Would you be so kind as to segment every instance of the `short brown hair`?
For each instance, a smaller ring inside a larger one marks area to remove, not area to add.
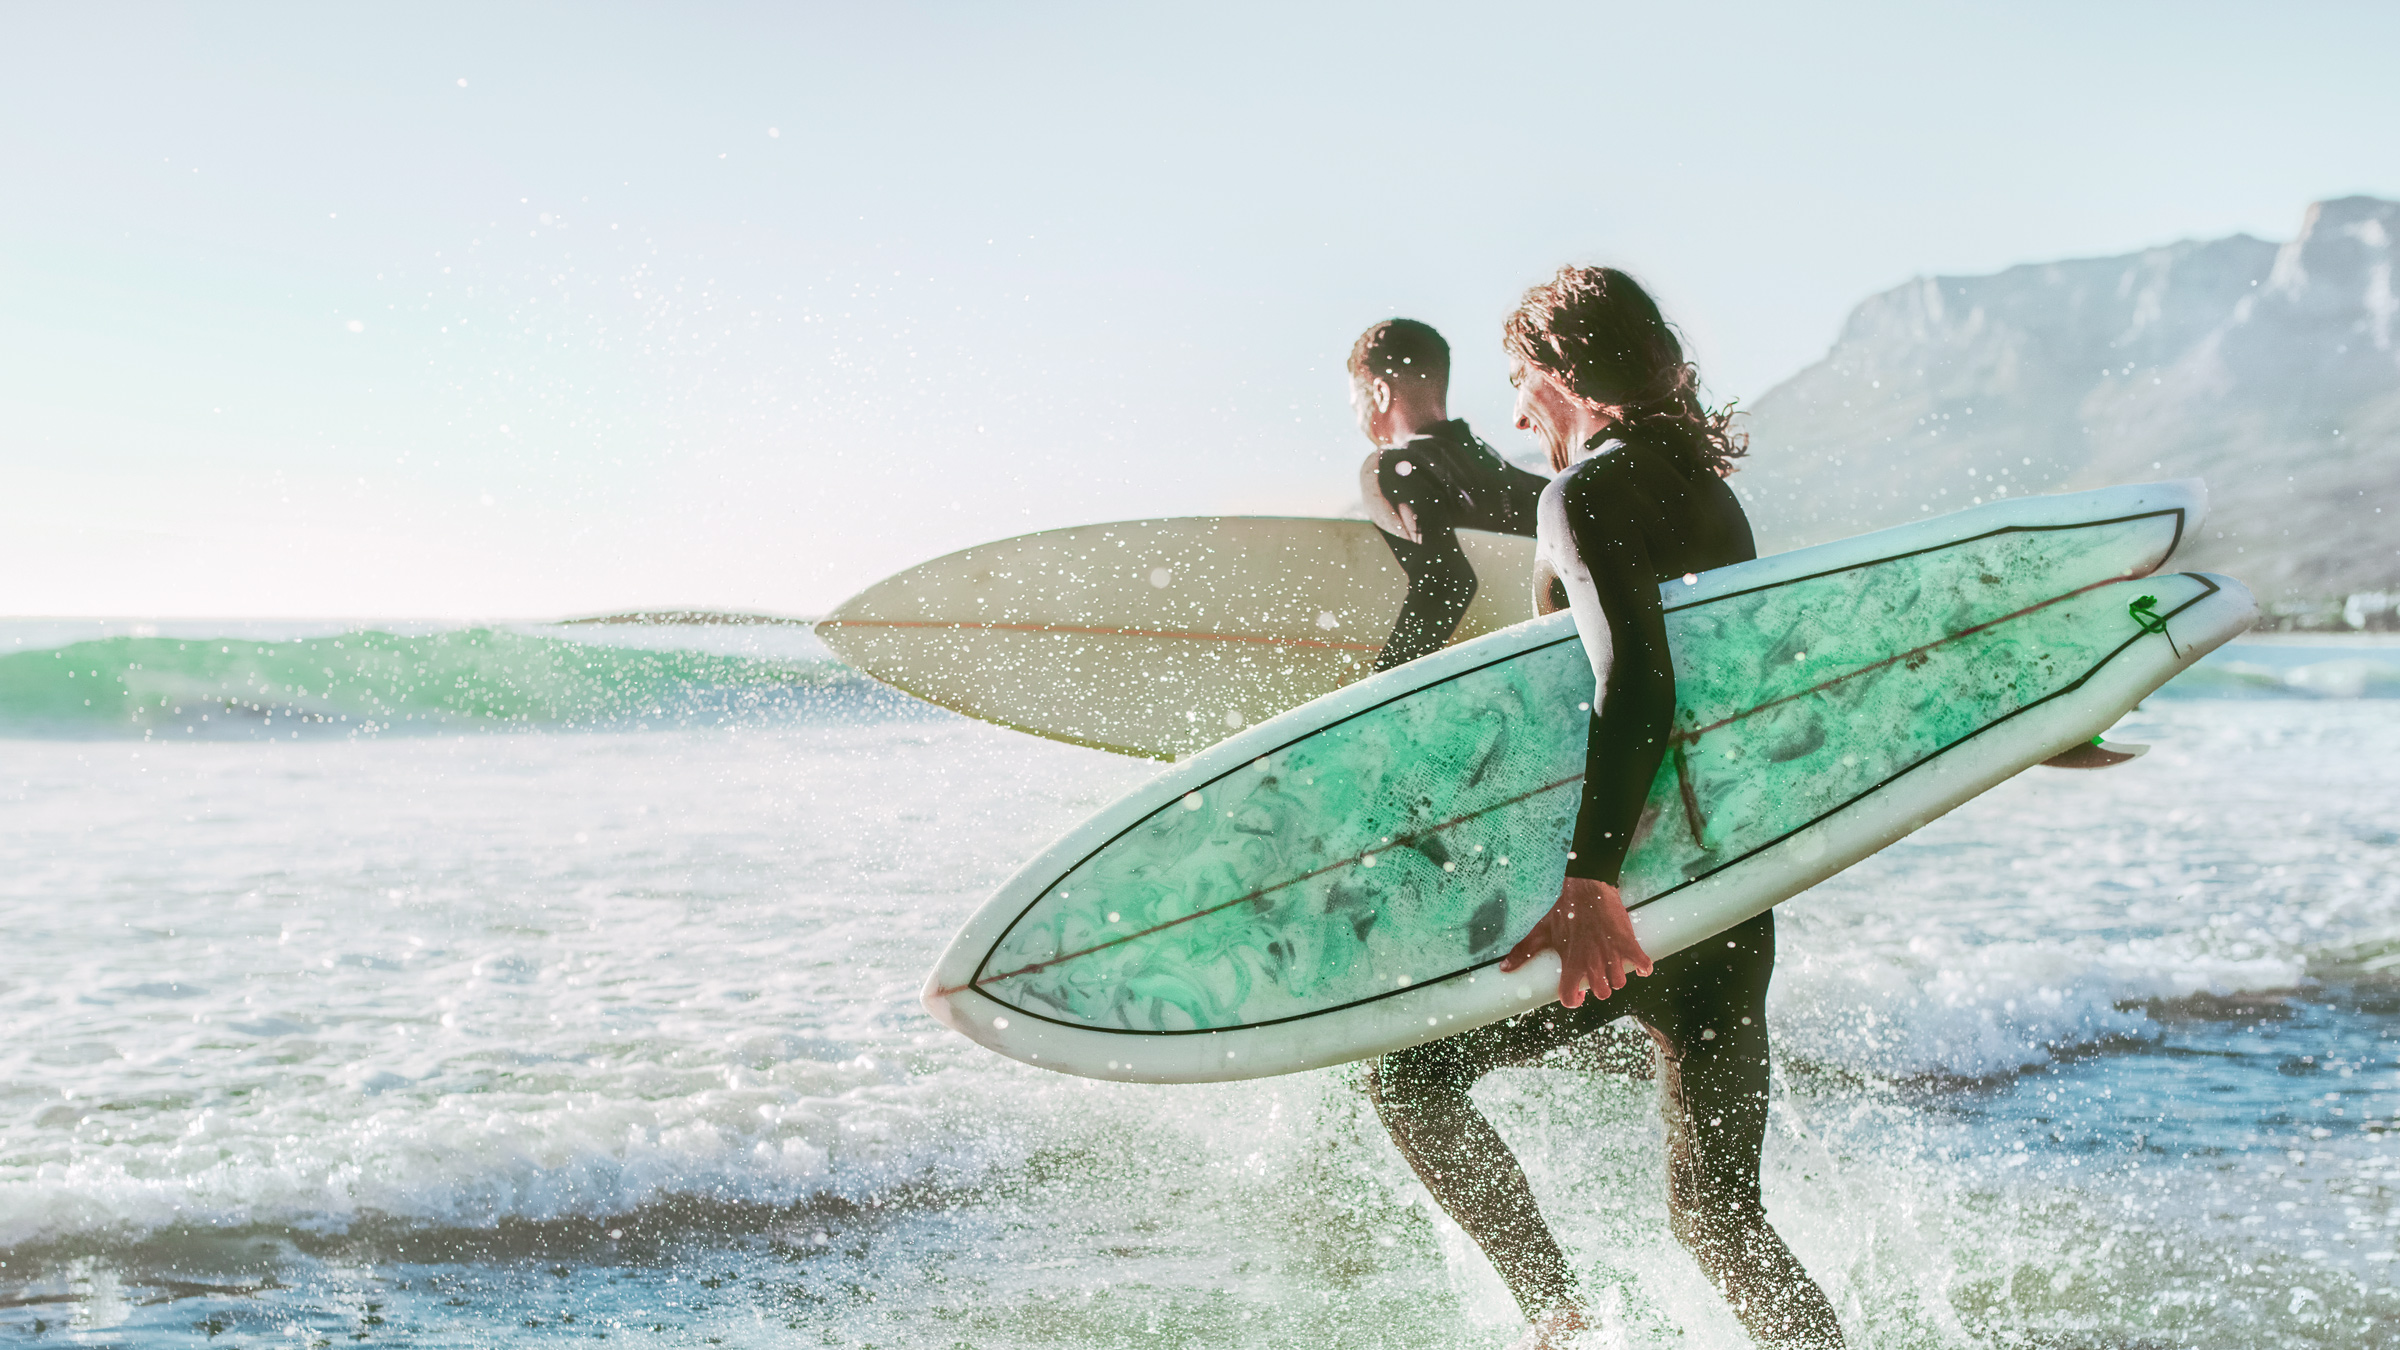
[[[1355,342],[1346,363],[1353,380],[1362,383],[1379,377],[1398,385],[1403,379],[1432,382],[1438,392],[1446,393],[1450,360],[1449,345],[1433,327],[1412,319],[1392,318],[1369,327]]]
[[[1568,266],[1529,290],[1504,326],[1503,347],[1512,356],[1553,376],[1577,395],[1594,403],[1623,407],[1628,430],[1648,430],[1697,458],[1701,465],[1722,475],[1747,451],[1747,435],[1731,427],[1733,405],[1712,411],[1699,403],[1697,369],[1686,359],[1678,336],[1645,289],[1629,275],[1615,268]]]

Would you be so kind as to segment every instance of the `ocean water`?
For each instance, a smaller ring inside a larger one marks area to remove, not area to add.
[[[1518,1329],[1500,1281],[1409,1176],[1343,1069],[1223,1086],[1088,1083],[1004,1061],[935,1026],[914,1003],[921,976],[955,924],[1038,846],[1153,771],[1150,765],[998,731],[883,694],[794,629],[18,623],[0,637],[0,1339],[34,1344],[1108,1346],[1500,1346]],[[2400,1342],[2400,709],[2400,648],[2252,643],[2229,648],[2111,733],[2156,749],[2107,773],[2030,772],[1784,907],[1774,1002],[1778,1063],[1765,1184],[1770,1211],[1862,1346],[2386,1346]],[[1495,1073],[1477,1095],[1518,1149],[1604,1323],[1595,1345],[1740,1347],[1740,1329],[1666,1233],[1655,1092],[1630,1034],[1549,1067]]]

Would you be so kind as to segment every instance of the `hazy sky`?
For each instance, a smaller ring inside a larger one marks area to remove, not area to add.
[[[2357,191],[2400,196],[2400,5],[2047,5],[1181,5],[54,5],[7,0],[0,101],[0,614],[537,616],[666,603],[816,613],[878,576],[953,548],[1034,528],[1141,515],[1338,512],[1354,500],[1358,456],[1339,363],[1359,328],[1396,313],[1435,322],[1459,352],[1453,408],[1515,454],[1495,334],[1517,293],[1565,260],[1615,262],[1649,279],[1691,337],[1714,394],[1752,398],[1823,351],[1855,301],[1911,277],[2238,232],[2289,238],[2308,200]]]

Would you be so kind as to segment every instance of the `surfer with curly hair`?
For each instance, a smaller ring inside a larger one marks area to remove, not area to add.
[[[1640,946],[1616,882],[1650,788],[1669,746],[1675,689],[1659,586],[1756,556],[1750,526],[1726,479],[1746,445],[1726,414],[1701,404],[1696,373],[1652,298],[1628,275],[1612,268],[1570,267],[1529,291],[1504,328],[1519,425],[1543,440],[1557,476],[1539,496],[1537,534],[1545,609],[1571,608],[1600,688],[1590,719],[1583,795],[1558,902],[1501,963],[1512,971],[1547,949],[1562,957],[1558,1004],[1380,1058],[1368,1084],[1380,1116],[1425,1187],[1492,1260],[1531,1324],[1522,1347],[1561,1347],[1585,1325],[1568,1267],[1515,1157],[1468,1095],[1492,1068],[1526,1064],[1623,1016],[1637,1017],[1654,1041],[1666,1128],[1669,1225],[1758,1342],[1776,1346],[1838,1347],[1842,1336],[1831,1305],[1766,1219],[1759,1179],[1769,1083],[1765,1000],[1775,955],[1772,911],[1654,964]]]
[[[1530,537],[1535,533],[1536,506],[1546,479],[1509,464],[1446,410],[1450,347],[1432,326],[1397,317],[1371,326],[1356,340],[1348,359],[1352,400],[1362,430],[1378,447],[1361,466],[1361,492],[1371,520],[1379,527],[1409,581],[1409,591],[1374,668],[1378,672],[1441,649],[1448,642],[1478,589],[1478,579],[1456,536],[1461,527]]]

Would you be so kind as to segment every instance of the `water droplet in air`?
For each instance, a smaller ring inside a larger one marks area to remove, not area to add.
[[[1008,1019],[1004,1017],[995,1017],[992,1022],[992,1026],[998,1030],[1005,1030],[1009,1025]]]
[[[1119,922],[1121,917],[1119,912],[1112,911],[1107,914],[1107,921],[1112,924]]]
[[[1202,795],[1197,792],[1186,793],[1181,802],[1185,809],[1191,811],[1196,811],[1201,809],[1203,805]]]
[[[1332,611],[1321,611],[1316,619],[1316,623],[1319,628],[1326,631],[1333,631],[1339,627],[1339,619]]]
[[[1149,577],[1150,584],[1155,588],[1163,589],[1169,586],[1174,578],[1171,569],[1159,567],[1151,570]]]

